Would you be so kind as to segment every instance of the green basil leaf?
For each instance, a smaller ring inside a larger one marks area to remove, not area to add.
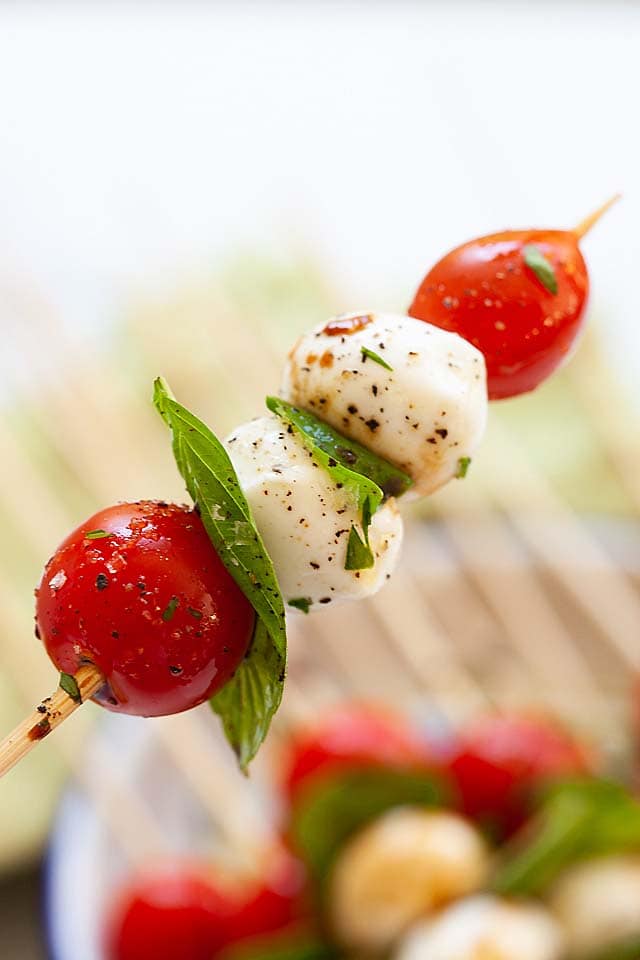
[[[169,622],[172,620],[176,610],[179,605],[179,598],[172,596],[167,606],[161,615],[164,622]]]
[[[362,357],[364,362],[368,358],[370,359],[389,371],[393,371],[393,367],[386,362],[383,358],[365,346],[361,346],[361,351]]]
[[[84,534],[84,538],[88,540],[102,539],[112,537],[114,534],[106,531],[102,529],[95,529]]]
[[[285,678],[284,671],[284,661],[271,639],[264,620],[257,619],[253,639],[249,652],[230,681],[210,699],[211,708],[221,717],[225,734],[237,755],[241,769],[245,771],[267,735],[271,721],[280,706]]]
[[[523,249],[523,256],[525,263],[533,272],[545,288],[551,293],[555,295],[558,293],[558,284],[555,272],[552,265],[539,248],[534,244],[528,244]]]
[[[230,459],[223,445],[201,421],[175,400],[164,380],[158,377],[154,385],[154,403],[172,432],[174,457],[189,493],[199,510],[203,524],[222,562],[253,606],[258,618],[254,635],[255,656],[252,660],[253,647],[233,679],[213,700],[212,707],[218,713],[226,710],[223,720],[226,732],[233,730],[232,744],[245,768],[265,736],[281,695],[282,680],[286,666],[286,635],[284,606],[273,565],[260,536]],[[246,709],[248,719],[235,715],[234,711]],[[249,692],[247,683],[254,685]]]
[[[369,569],[374,566],[375,560],[373,553],[368,543],[363,541],[353,525],[350,530],[348,539],[345,566],[345,570],[356,570]],[[365,529],[365,537],[369,528],[364,528],[364,523],[362,528]]]
[[[370,768],[325,777],[318,783],[310,783],[293,808],[291,830],[296,845],[318,882],[325,880],[336,855],[344,844],[352,835],[385,812],[399,805],[433,806],[442,804],[446,799],[444,783],[430,772],[403,771],[386,768]]]
[[[361,514],[361,533],[352,526],[347,546],[345,569],[352,570],[368,569],[374,565],[375,560],[369,545],[368,531],[372,517],[384,499],[384,493],[377,480],[385,480],[388,488],[406,490],[412,480],[397,469],[341,435],[315,416],[276,397],[266,397],[267,408],[282,419],[290,431],[295,431],[316,461],[332,478],[338,487],[345,488],[353,498]],[[374,473],[376,480],[369,476],[369,472]]]
[[[77,681],[73,675],[62,672],[61,671],[59,684],[60,688],[73,700],[77,703],[82,703],[82,696]]]
[[[249,937],[224,950],[221,955],[222,960],[337,960],[340,955],[338,949],[334,946],[308,934],[291,932],[280,935],[276,934]]]
[[[640,933],[627,937],[622,940],[594,952],[589,952],[584,960],[637,960],[640,955]]]
[[[303,597],[300,598],[294,598],[287,601],[288,605],[293,608],[297,609],[308,615],[312,602],[311,598]]]
[[[413,485],[411,477],[357,442],[350,440],[313,414],[294,406],[279,398],[267,397],[266,404],[269,410],[279,416],[313,441],[315,447],[319,448],[349,471],[367,478],[383,491],[385,498],[392,496],[399,497]]]
[[[455,475],[457,479],[465,478],[468,472],[469,467],[472,461],[471,457],[467,457],[469,456],[459,458]]]
[[[550,789],[539,810],[527,824],[504,848],[492,887],[504,895],[525,895],[542,893],[566,867],[587,857],[640,849],[640,803],[621,785],[602,780],[591,779],[568,781],[557,785]]]

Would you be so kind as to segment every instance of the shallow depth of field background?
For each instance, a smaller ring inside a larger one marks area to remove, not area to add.
[[[640,545],[632,518],[640,503],[637,483],[640,356],[638,268],[640,138],[634,97],[640,82],[640,6],[633,3],[391,3],[105,3],[0,3],[0,576],[0,716],[7,729],[24,711],[34,670],[43,684],[56,680],[32,636],[31,593],[42,564],[66,530],[106,502],[144,496],[181,496],[166,435],[149,406],[151,378],[158,372],[221,433],[260,410],[260,397],[276,388],[278,362],[294,335],[325,316],[353,309],[405,309],[424,271],[448,248],[474,235],[516,226],[572,226],[617,190],[625,197],[583,243],[593,279],[592,334],[572,373],[532,397],[502,406],[494,416],[518,441],[536,476],[580,518],[612,517],[628,564],[639,565]],[[7,877],[0,898],[10,915],[0,921],[10,944],[2,958],[41,958],[34,877],[65,768],[48,744],[0,785],[0,863]],[[493,434],[466,482],[481,512],[483,491],[514,468]],[[78,741],[91,716],[68,735]],[[603,426],[613,448],[602,450]]]

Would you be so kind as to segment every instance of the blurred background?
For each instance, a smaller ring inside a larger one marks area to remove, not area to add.
[[[220,433],[262,410],[263,396],[277,385],[282,358],[295,335],[329,315],[356,309],[405,309],[426,269],[449,248],[475,235],[518,226],[571,227],[618,189],[625,197],[582,244],[593,278],[590,335],[566,372],[532,396],[492,407],[489,436],[466,483],[435,496],[414,518],[402,571],[392,587],[361,611],[332,612],[294,629],[290,714],[348,691],[389,698],[431,696],[454,718],[492,704],[522,703],[541,690],[547,706],[603,740],[615,757],[628,750],[629,680],[638,662],[640,544],[638,250],[640,142],[633,99],[640,80],[640,7],[632,2],[225,3],[221,2],[35,3],[0,2],[0,607],[0,721],[7,730],[56,680],[32,633],[32,591],[44,562],[67,530],[105,503],[141,497],[184,498],[165,434],[150,406],[151,378],[161,371],[181,398]],[[99,710],[89,707],[3,781],[0,788],[1,956],[26,960],[46,956],[40,904],[41,865],[60,792],[71,775],[102,821],[137,803],[131,764],[113,761],[122,739],[135,740],[140,725],[118,719],[107,734],[91,732]],[[206,796],[211,761],[178,759],[175,744],[185,728],[160,721],[149,725],[183,775],[181,790]],[[378,651],[369,670],[355,669],[359,640],[349,654],[334,640],[347,630]],[[55,960],[100,960],[90,944]]]

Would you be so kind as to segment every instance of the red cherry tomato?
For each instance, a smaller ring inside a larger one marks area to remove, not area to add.
[[[237,878],[216,876],[214,871],[203,866],[179,863],[143,872],[121,890],[108,913],[105,938],[107,960],[213,960],[220,952],[245,940],[272,935],[288,929],[303,916],[306,878],[302,864],[286,852],[278,852],[262,880],[239,882]]]
[[[520,826],[531,811],[536,794],[543,785],[553,779],[589,772],[593,765],[593,759],[586,748],[557,725],[545,719],[520,717],[488,717],[475,721],[460,737],[450,762],[450,772],[457,791],[462,812],[471,818],[496,830],[498,836],[508,835]]]
[[[94,662],[108,681],[96,699],[113,711],[149,716],[177,713],[201,703],[224,685],[237,668],[248,648],[254,623],[252,607],[219,559],[196,512],[186,508],[152,501],[116,505],[94,515],[64,541],[48,564],[36,593],[36,626],[55,665],[63,672],[74,673],[84,661]]]
[[[225,945],[235,944],[243,940],[281,932],[304,918],[309,910],[306,900],[307,882],[306,871],[301,861],[283,849],[275,854],[261,882],[246,885],[236,900],[233,911],[229,914],[225,926]]]
[[[318,779],[359,768],[375,766],[399,770],[433,768],[433,762],[426,742],[405,719],[383,708],[357,705],[349,705],[330,712],[313,727],[302,732],[293,739],[284,766],[283,782],[285,791],[290,800],[296,801],[303,790]]]
[[[451,251],[432,268],[423,280],[409,309],[410,315],[461,335],[484,353],[487,367],[489,397],[494,400],[529,392],[549,376],[568,356],[582,327],[589,288],[587,268],[579,249],[576,235],[570,231],[530,230],[505,232],[475,239]],[[557,293],[549,290],[525,261],[525,251],[534,246],[552,266],[557,284]]]
[[[108,915],[105,943],[106,960],[211,960],[225,943],[225,923],[234,906],[227,893],[216,889],[203,869],[176,864],[143,873],[137,877],[120,892]]]

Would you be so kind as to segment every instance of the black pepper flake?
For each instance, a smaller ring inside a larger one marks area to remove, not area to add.
[[[316,570],[320,568],[320,566],[318,563],[311,561],[310,562],[310,566],[314,569]]]
[[[34,631],[35,637],[39,640],[41,639],[41,635],[37,623],[35,625]]]
[[[336,452],[337,452],[343,462],[352,465],[356,463],[358,458],[356,454],[351,450],[347,448],[338,447]]]
[[[325,597],[323,598],[322,598],[318,601],[322,604],[326,604],[331,602],[333,598],[329,597]]]
[[[365,425],[374,433],[378,428],[380,426],[379,421],[374,418],[372,418],[366,421],[365,420]]]
[[[435,430],[435,433],[443,439],[445,439],[448,435],[448,430],[445,428],[440,428]]]
[[[330,457],[328,461],[328,466],[331,468],[337,466],[337,462],[334,458]]]
[[[111,635],[113,639],[119,639],[119,632],[114,630],[114,631],[111,632]]]
[[[181,675],[183,671],[183,668],[179,666],[175,665],[169,665],[169,670],[172,675],[177,676]]]
[[[108,578],[104,573],[99,573],[96,579],[96,587],[99,591],[103,591],[108,587],[110,582]]]
[[[372,385],[371,390],[374,396],[377,396],[378,394],[378,388],[376,384]]]
[[[358,410],[357,406],[353,404],[350,404],[347,409],[349,413],[353,415],[357,414]]]
[[[47,708],[44,704],[40,704],[39,706],[38,704],[37,711],[41,714],[46,714],[47,712]]]

